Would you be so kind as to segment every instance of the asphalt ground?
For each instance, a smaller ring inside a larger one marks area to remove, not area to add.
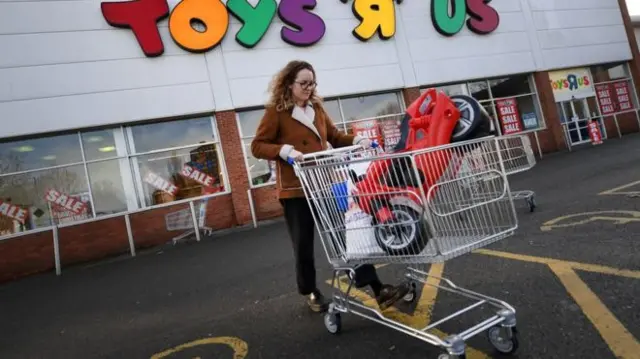
[[[201,358],[239,359],[244,358],[436,358],[441,350],[380,324],[351,315],[343,315],[342,332],[338,337],[327,333],[321,315],[309,312],[295,288],[292,254],[282,221],[257,228],[154,250],[131,258],[125,258],[74,268],[65,268],[61,277],[47,273],[0,286],[0,358]],[[519,227],[516,235],[476,252],[447,262],[438,268],[457,285],[507,301],[517,309],[520,348],[514,358],[640,358],[640,203],[640,159],[640,135],[629,135],[598,146],[588,145],[574,152],[546,155],[533,170],[510,177],[511,188],[535,190],[538,209],[530,214],[524,202],[518,202]],[[398,304],[391,315],[412,325],[427,324],[457,311],[465,301],[444,291],[425,290],[415,304]],[[483,334],[469,340],[468,359],[494,357],[494,352]],[[480,317],[473,313],[441,326],[443,333],[460,332]],[[321,281],[332,275],[319,243],[316,252]],[[402,268],[388,266],[378,270],[383,280],[391,282],[400,277]],[[322,287],[328,294],[331,288],[323,282]]]

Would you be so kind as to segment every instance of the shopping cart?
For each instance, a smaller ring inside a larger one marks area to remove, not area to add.
[[[505,172],[507,176],[527,171],[535,166],[536,162],[529,137],[521,134],[516,136],[508,136],[496,137],[498,143],[495,149],[500,152],[500,156],[495,153],[489,153],[488,150],[480,151],[473,151],[462,158],[458,159],[461,172],[465,172],[468,167],[472,167],[476,170],[481,170],[487,161],[495,162],[499,160],[503,162]],[[534,211],[536,207],[535,192],[531,190],[520,190],[511,192],[513,200],[524,200],[530,212]],[[476,181],[473,185],[481,185],[481,181]],[[496,163],[489,163],[489,168]],[[471,185],[468,180],[465,185]]]
[[[355,268],[362,264],[401,264],[407,266],[405,276],[413,289],[403,300],[412,302],[416,297],[417,282],[427,285],[430,274],[416,267],[420,264],[442,262],[452,259],[510,236],[517,230],[517,215],[507,179],[507,171],[500,138],[489,137],[404,153],[384,154],[378,149],[363,150],[359,145],[305,155],[303,160],[293,164],[313,213],[315,222],[328,260],[333,267],[332,302],[324,318],[327,330],[334,334],[341,331],[341,313],[353,313],[447,350],[439,359],[465,358],[465,343],[469,338],[486,331],[493,346],[501,353],[508,354],[515,352],[518,346],[515,309],[504,301],[459,287],[448,279],[440,278],[440,284],[428,283],[442,290],[472,299],[474,303],[423,328],[413,328],[388,318],[377,310],[351,299],[350,295],[355,283]],[[460,333],[443,338],[431,332],[436,328],[474,309],[487,306],[495,309],[487,318]],[[464,158],[480,165],[461,167]],[[342,278],[349,282],[346,291],[340,290]],[[469,186],[475,182],[482,182],[482,186]],[[377,181],[365,180],[372,175]]]
[[[205,235],[210,235],[213,233],[213,229],[204,225],[206,207],[206,203],[201,203],[200,206],[198,216],[197,227],[194,226],[194,222],[191,210],[190,208],[180,210],[166,214],[165,217],[166,230],[171,231],[185,230],[187,231],[171,239],[174,245],[180,240],[188,237],[195,233],[196,230],[202,230]]]

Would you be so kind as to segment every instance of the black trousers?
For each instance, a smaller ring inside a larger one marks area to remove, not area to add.
[[[305,295],[310,294],[317,289],[314,250],[314,238],[316,233],[312,211],[308,203],[306,198],[292,198],[290,199],[281,199],[280,201],[284,209],[284,214],[293,248],[295,259],[295,264],[298,290],[300,294]],[[372,265],[361,265],[356,268],[356,287],[360,288],[369,285],[375,285],[379,287],[380,281],[377,275],[376,268]],[[336,243],[336,245],[345,246],[344,242],[342,243]]]

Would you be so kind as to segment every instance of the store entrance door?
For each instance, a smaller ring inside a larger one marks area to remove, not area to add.
[[[604,127],[602,118],[598,112],[595,97],[591,98],[575,99],[558,103],[559,111],[566,136],[571,146],[587,143],[591,141],[589,136],[588,125],[589,120],[597,121],[603,139],[606,139],[606,131]]]

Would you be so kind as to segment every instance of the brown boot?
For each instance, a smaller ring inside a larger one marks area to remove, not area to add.
[[[411,289],[407,282],[397,286],[383,285],[379,295],[378,295],[376,299],[379,307],[382,312],[391,306],[400,299],[404,297]]]
[[[320,312],[318,313],[324,312],[328,310],[329,303],[320,292],[316,290],[316,291],[308,296],[308,300],[307,302],[308,304],[310,309],[315,312]]]

